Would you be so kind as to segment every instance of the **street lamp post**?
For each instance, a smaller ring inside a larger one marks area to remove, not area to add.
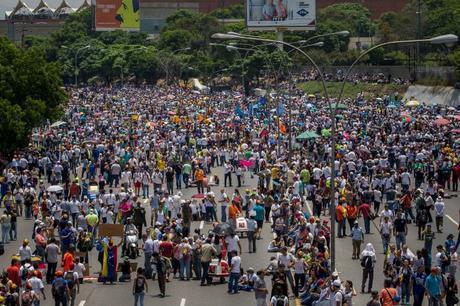
[[[78,56],[80,52],[91,47],[90,45],[86,45],[86,46],[80,48],[75,52],[74,61],[74,72],[75,84],[75,88],[78,88]],[[63,49],[70,49],[70,48],[66,46],[62,46]]]
[[[331,123],[331,154],[330,165],[331,169],[330,188],[330,198],[331,238],[331,270],[335,270],[336,265],[335,238],[336,225],[335,224],[335,163],[336,141],[336,119],[337,105],[342,95],[346,80],[354,65],[366,54],[377,48],[389,45],[404,44],[424,42],[428,42],[434,44],[455,44],[458,40],[458,36],[451,34],[443,35],[427,39],[422,39],[388,42],[380,44],[371,48],[359,56],[349,68],[342,82],[342,86],[339,98],[333,108],[332,106],[325,82],[323,74],[314,60],[309,55],[299,48],[287,42],[261,38],[253,36],[247,36],[236,33],[229,33],[225,34],[221,33],[216,33],[211,37],[215,39],[228,40],[244,40],[264,42],[268,42],[285,45],[296,50],[308,59],[318,74],[320,78],[327,102]]]

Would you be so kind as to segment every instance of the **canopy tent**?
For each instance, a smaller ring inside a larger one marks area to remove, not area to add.
[[[306,131],[296,137],[297,140],[305,140],[312,139],[320,137],[316,132],[312,131]]]

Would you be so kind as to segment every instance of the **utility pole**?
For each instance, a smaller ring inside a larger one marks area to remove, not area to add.
[[[416,39],[422,39],[421,17],[422,12],[421,11],[421,0],[417,0],[417,10],[416,14],[417,20],[417,28]],[[417,74],[420,63],[420,44],[418,41],[416,44],[416,52],[415,56],[416,56],[414,63],[415,64],[414,75],[414,82],[417,78]]]

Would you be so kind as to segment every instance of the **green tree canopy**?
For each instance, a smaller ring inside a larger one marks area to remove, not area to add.
[[[0,38],[0,119],[0,132],[2,136],[0,140],[0,153],[9,154],[18,148],[25,146],[28,142],[28,136],[34,127],[41,125],[47,119],[53,120],[61,114],[61,104],[66,98],[65,92],[62,88],[62,83],[58,66],[54,63],[47,63],[43,52],[37,48],[21,49],[16,47],[6,39]]]

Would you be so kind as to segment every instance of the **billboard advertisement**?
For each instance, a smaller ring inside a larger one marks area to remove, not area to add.
[[[250,30],[255,30],[259,31],[268,30],[275,30],[278,28],[282,28],[290,30],[315,30],[316,14],[316,0],[247,0],[247,25]]]
[[[95,26],[97,31],[125,30],[130,31],[139,31],[140,27],[140,23],[139,0],[96,0],[95,11]]]

